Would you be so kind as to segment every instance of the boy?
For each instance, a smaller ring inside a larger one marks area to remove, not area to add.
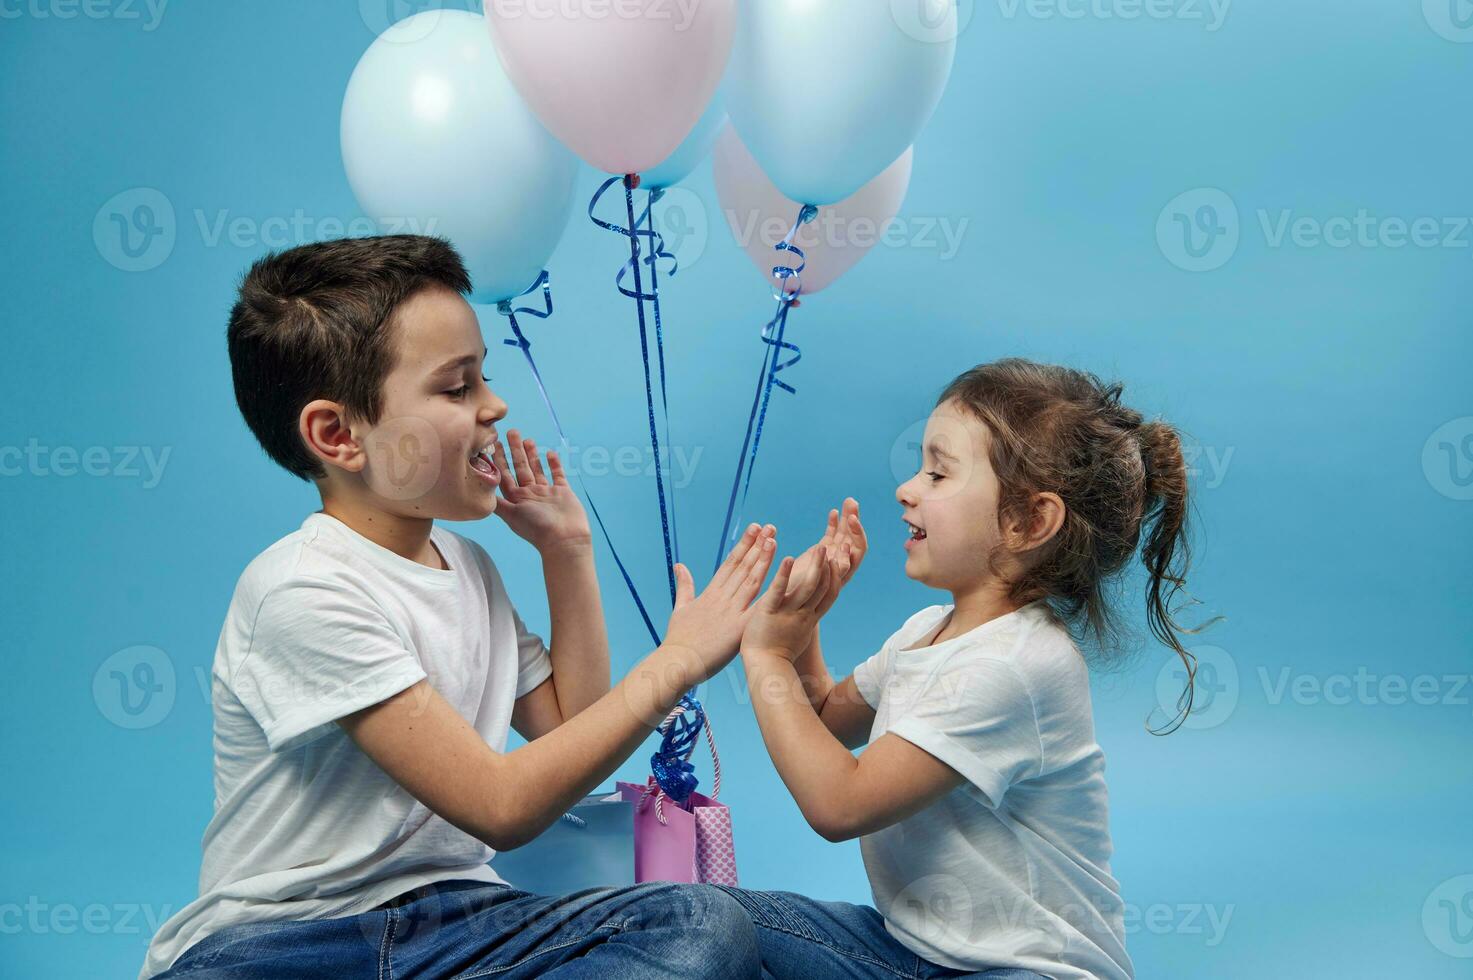
[[[533,838],[614,772],[688,690],[729,663],[774,552],[773,529],[752,526],[700,597],[684,567],[664,642],[613,689],[588,522],[554,452],[543,466],[534,443],[510,432],[504,449],[494,426],[508,411],[479,372],[485,353],[460,257],[443,239],[392,236],[305,245],[254,263],[230,317],[228,339],[237,405],[269,457],[319,489],[323,507],[252,561],[238,581],[212,667],[216,809],[204,836],[199,895],[155,935],[139,978],[579,976],[758,976],[754,928],[733,899],[711,887],[650,884],[553,898],[530,895],[503,883],[486,861]],[[540,553],[551,615],[550,648],[525,628],[483,548],[433,523],[482,519],[494,512]],[[504,752],[509,726],[530,744]]]

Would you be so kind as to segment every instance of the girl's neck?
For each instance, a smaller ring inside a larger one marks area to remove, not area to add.
[[[1007,584],[994,580],[988,580],[966,590],[954,590],[952,594],[954,607],[948,621],[940,632],[932,639],[932,645],[962,635],[992,620],[1021,608],[1021,604],[1009,598]]]

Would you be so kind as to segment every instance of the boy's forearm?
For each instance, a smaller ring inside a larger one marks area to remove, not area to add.
[[[612,689],[555,730],[501,757],[506,770],[497,776],[497,784],[516,812],[504,814],[500,822],[508,836],[502,840],[502,849],[518,846],[538,835],[586,795],[601,786],[663,720],[684,693],[703,679],[691,652],[662,646],[649,655]]]
[[[858,764],[852,753],[825,727],[792,663],[771,655],[742,656],[755,711],[765,745],[777,771],[812,828],[828,839],[841,839],[840,823],[845,811],[844,791]]]
[[[549,551],[541,555],[549,605],[551,627],[549,641],[554,685],[562,718],[567,721],[610,691],[610,661],[609,648],[591,542]]]

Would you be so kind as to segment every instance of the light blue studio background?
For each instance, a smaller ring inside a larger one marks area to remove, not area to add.
[[[788,550],[808,544],[828,506],[853,493],[867,513],[874,553],[824,629],[833,669],[846,672],[933,595],[905,579],[894,487],[938,388],[971,363],[1012,354],[1063,362],[1126,380],[1129,402],[1192,433],[1200,523],[1194,591],[1227,620],[1203,636],[1203,714],[1164,740],[1144,732],[1167,655],[1154,645],[1097,683],[1096,722],[1109,759],[1117,874],[1130,907],[1129,947],[1142,977],[1469,977],[1473,964],[1473,868],[1468,546],[1473,526],[1472,232],[1473,34],[1463,0],[1240,0],[1225,10],[1192,2],[966,2],[951,86],[919,144],[899,238],[793,314],[798,396],[776,395],[747,514],[778,523]],[[237,275],[269,246],[333,236],[358,214],[338,159],[338,111],[347,77],[384,16],[376,3],[135,3],[2,0],[0,14],[3,324],[4,666],[0,969],[5,976],[133,976],[153,925],[195,896],[200,837],[211,811],[210,711],[203,687],[230,592],[244,564],[318,506],[315,494],[268,463],[237,416],[223,333]],[[756,332],[771,309],[765,285],[723,228],[705,164],[665,217],[685,263],[665,290],[681,541],[693,566],[707,572],[761,351]],[[558,313],[529,330],[579,452],[644,445],[643,394],[632,309],[613,290],[622,242],[575,213],[551,265]],[[766,759],[736,667],[708,686],[745,884],[857,901],[869,899],[857,845],[829,846],[807,828]],[[663,574],[652,480],[579,456],[649,601],[662,608]],[[157,191],[173,209],[175,242],[163,262],[134,273],[108,215],[135,212],[138,187]],[[493,377],[517,425],[550,441],[548,420],[497,316],[482,310]],[[529,622],[546,627],[536,558],[495,521],[454,527],[490,549]],[[141,716],[128,715],[103,662],[137,645],[157,648],[164,690]],[[607,553],[599,557],[617,671],[633,665],[648,644]],[[621,774],[642,777],[644,751]]]

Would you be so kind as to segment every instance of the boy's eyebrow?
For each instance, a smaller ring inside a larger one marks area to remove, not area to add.
[[[474,355],[464,355],[446,362],[432,372],[433,377],[444,374],[467,365],[478,363],[486,357],[487,350],[483,344],[483,351],[479,358]]]

